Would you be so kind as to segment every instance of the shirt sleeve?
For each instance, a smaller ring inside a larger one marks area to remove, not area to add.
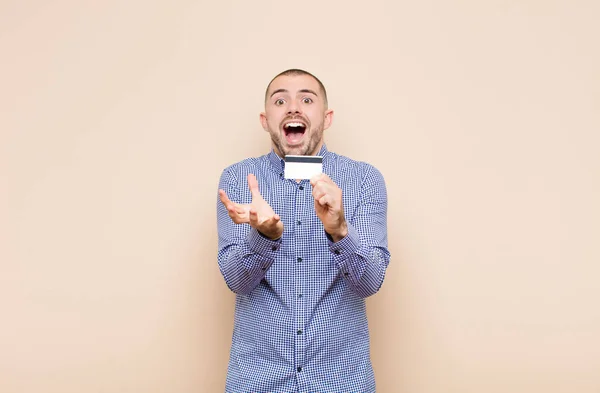
[[[238,294],[249,294],[261,281],[272,264],[281,246],[281,239],[275,240],[270,240],[248,224],[235,224],[229,216],[227,211],[217,196],[217,213],[218,235],[218,262],[221,273],[230,290]],[[230,170],[225,170],[221,176],[218,189],[224,189],[231,201],[238,203],[249,203],[251,200],[242,200],[242,194],[239,189],[240,184]]]
[[[390,258],[390,254],[387,248],[387,193],[385,183],[382,174],[375,168],[370,165],[361,185],[360,200],[357,208],[350,218],[346,217],[348,228],[347,236],[335,243],[332,238],[328,235],[329,248],[333,255],[334,263],[352,290],[361,297],[367,297],[376,293],[381,287]]]

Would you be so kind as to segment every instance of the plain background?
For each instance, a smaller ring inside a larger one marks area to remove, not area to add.
[[[223,167],[247,157],[267,153],[271,145],[258,120],[266,84],[278,71],[299,67],[313,72],[325,82],[336,117],[325,138],[330,150],[375,164],[385,176],[389,194],[389,232],[391,263],[381,292],[368,300],[373,360],[380,393],[405,393],[600,393],[600,23],[600,2],[593,0],[384,1],[348,2],[344,0],[295,2],[245,1],[147,1],[1,0],[0,5],[0,241],[0,392],[5,393],[176,393],[223,391],[231,335],[234,298],[221,278],[216,261],[216,186]]]

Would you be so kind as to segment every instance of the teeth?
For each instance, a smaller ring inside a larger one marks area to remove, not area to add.
[[[286,127],[301,127],[305,126],[301,123],[290,123],[286,124]]]

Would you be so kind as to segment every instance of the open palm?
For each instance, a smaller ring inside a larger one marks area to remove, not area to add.
[[[247,178],[248,184],[252,197],[252,202],[249,204],[241,204],[233,202],[229,199],[224,190],[219,190],[220,200],[226,208],[231,219],[237,224],[247,223],[267,237],[274,240],[280,238],[283,232],[283,224],[279,216],[275,213],[271,207],[264,199],[260,193],[257,180],[253,174],[249,174]]]

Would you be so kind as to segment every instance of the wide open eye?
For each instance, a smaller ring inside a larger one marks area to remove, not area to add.
[[[277,99],[275,102],[275,105],[280,106],[284,104],[285,102],[284,100],[280,98],[281,99]]]
[[[304,97],[302,100],[303,103],[308,104],[312,103],[313,101],[312,99],[308,97]]]

